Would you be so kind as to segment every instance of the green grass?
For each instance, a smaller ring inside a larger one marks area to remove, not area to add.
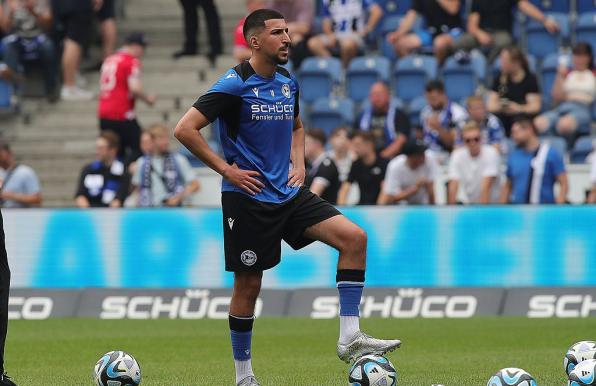
[[[227,321],[199,320],[108,321],[77,319],[59,319],[44,321],[10,321],[6,354],[6,368],[20,386],[57,386],[92,385],[91,370],[102,353],[115,349],[123,349],[133,354],[142,366],[143,385],[194,386],[203,385],[226,386],[234,384],[233,371]],[[478,318],[469,320],[393,320],[371,319],[362,321],[363,330],[380,337],[398,337],[404,342],[402,348],[389,355],[399,374],[399,386],[428,386],[439,383],[448,386],[484,386],[491,375],[502,367],[522,367],[535,376],[540,386],[566,385],[562,362],[565,350],[577,340],[596,339],[596,319],[554,319],[538,320],[515,318]],[[338,320],[280,319],[258,319],[255,324],[253,343],[253,367],[263,386],[320,386],[347,385],[347,366],[338,360],[335,354]]]

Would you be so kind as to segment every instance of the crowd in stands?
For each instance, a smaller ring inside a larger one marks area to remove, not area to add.
[[[442,167],[447,171],[447,203],[565,203],[569,189],[565,161],[588,162],[596,115],[596,72],[593,59],[596,42],[596,5],[587,0],[293,0],[246,0],[246,13],[268,6],[285,15],[292,43],[288,68],[301,85],[301,115],[308,130],[306,138],[307,182],[312,190],[334,204],[435,204],[435,184]],[[57,86],[57,46],[62,45],[62,99],[91,99],[94,95],[76,85],[81,50],[88,36],[91,17],[99,18],[104,45],[99,102],[100,136],[97,140],[97,159],[82,170],[76,197],[78,206],[178,206],[200,187],[186,159],[166,147],[167,134],[160,125],[143,132],[133,111],[136,98],[152,106],[157,97],[144,91],[140,79],[140,63],[146,43],[143,33],[127,35],[123,48],[114,52],[116,30],[112,0],[5,0],[0,9],[0,26],[4,33],[4,59],[9,67],[0,76],[17,80],[24,74],[23,65],[31,57],[54,63],[44,67],[48,96]],[[184,43],[172,58],[197,55],[197,7],[202,7],[206,15],[209,49],[206,54],[212,65],[223,51],[218,10],[213,1],[182,0]],[[250,58],[250,50],[242,34],[243,18],[233,31],[222,31],[234,38],[233,55],[240,62]],[[61,25],[63,41],[56,43],[55,24]],[[596,189],[596,156],[590,178]],[[348,198],[356,184],[360,193],[356,200]],[[588,202],[596,202],[596,190],[588,195]],[[573,154],[581,144],[578,158]]]

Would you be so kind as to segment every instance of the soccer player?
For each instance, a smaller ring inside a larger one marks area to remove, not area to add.
[[[0,211],[0,386],[16,386],[16,385],[5,372],[4,365],[4,352],[8,323],[8,306],[10,282],[10,271],[5,244],[5,236],[2,215]]]
[[[175,129],[175,137],[207,165],[223,176],[222,200],[226,270],[234,272],[234,287],[230,308],[229,323],[236,370],[236,384],[242,386],[259,386],[251,366],[251,341],[255,303],[260,291],[263,271],[272,268],[280,262],[281,239],[297,250],[318,239],[340,251],[336,278],[340,304],[340,334],[337,350],[339,358],[347,362],[367,353],[383,354],[400,346],[401,341],[374,339],[359,330],[359,306],[365,277],[366,233],[342,215],[330,204],[302,187],[305,177],[304,150],[304,130],[299,114],[299,89],[295,78],[279,65],[287,62],[290,43],[286,21],[281,14],[273,10],[261,9],[250,14],[245,21],[243,33],[252,51],[251,58],[226,72],[206,94],[202,95],[181,119]],[[219,118],[219,133],[226,160],[221,158],[210,149],[199,130]]]

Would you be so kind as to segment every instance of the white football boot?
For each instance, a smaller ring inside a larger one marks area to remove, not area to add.
[[[386,340],[374,338],[360,331],[358,331],[351,342],[347,344],[342,344],[338,343],[337,348],[337,354],[340,359],[345,362],[348,363],[352,362],[362,356],[370,354],[379,355],[383,355],[400,347],[402,341],[398,340]]]

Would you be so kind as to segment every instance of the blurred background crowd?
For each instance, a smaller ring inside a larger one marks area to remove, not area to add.
[[[91,207],[211,205],[218,202],[219,180],[194,157],[171,140],[171,129],[178,118],[226,69],[251,56],[242,34],[243,18],[256,8],[273,8],[285,15],[293,45],[287,69],[299,80],[302,118],[306,128],[307,181],[312,191],[331,202],[343,205],[444,204],[539,204],[596,203],[596,157],[592,157],[596,115],[596,70],[593,63],[596,44],[596,1],[585,0],[178,0],[3,0],[0,9],[2,39],[0,73],[0,161],[2,188],[0,195],[3,207],[66,206]],[[210,145],[219,152],[216,133],[212,129]]]

